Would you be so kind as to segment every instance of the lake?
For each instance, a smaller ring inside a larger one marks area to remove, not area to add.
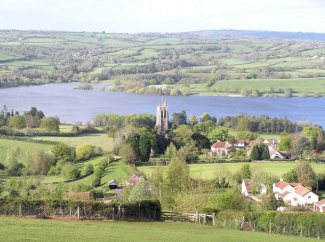
[[[86,90],[72,89],[81,83],[64,83],[62,84],[51,84],[32,86],[23,86],[12,88],[4,88],[0,89],[0,110],[4,104],[10,110],[19,111],[20,115],[25,111],[29,111],[31,107],[35,107],[39,110],[42,110],[46,116],[59,115],[61,122],[74,123],[78,121],[86,122],[91,121],[94,116],[98,114],[118,114],[122,115],[136,113],[147,113],[156,114],[156,104],[162,102],[162,97],[119,92],[115,92],[95,90]],[[318,123],[323,126],[325,125],[325,98],[286,98],[258,97],[260,98],[228,97],[187,96],[166,96],[167,102],[169,104],[170,116],[175,112],[186,111],[187,115],[193,114],[200,116],[205,112],[209,112],[210,115],[215,115],[217,118],[229,115],[235,115],[243,113],[256,116],[263,115],[267,115],[271,117],[287,117],[290,121],[307,120]],[[95,89],[104,86],[100,84],[96,85],[92,84]],[[103,85],[107,87],[110,85]]]

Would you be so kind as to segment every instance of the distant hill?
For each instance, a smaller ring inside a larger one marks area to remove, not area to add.
[[[270,31],[265,31],[243,30],[202,30],[200,31],[191,31],[186,33],[188,33],[197,34],[205,36],[229,35],[232,36],[252,36],[266,38],[270,38],[291,39],[315,40],[324,41],[325,39],[325,33],[300,32],[292,32]]]

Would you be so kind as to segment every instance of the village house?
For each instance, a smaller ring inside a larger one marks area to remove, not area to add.
[[[275,151],[270,157],[270,159],[291,159],[294,157],[291,154],[291,152],[281,151]]]
[[[241,193],[245,196],[251,196],[252,194],[252,187],[250,186],[251,180],[252,179],[243,179],[242,186],[242,188]],[[260,189],[256,189],[256,193],[255,191],[256,195],[257,193],[261,194],[265,194],[267,193],[267,189],[265,185],[263,184],[262,183]]]
[[[277,183],[273,184],[273,191],[277,200],[282,200],[293,206],[311,204],[318,201],[319,197],[310,190],[312,189],[303,187],[301,183],[287,183],[280,179],[281,180]]]
[[[126,180],[126,185],[131,185],[133,186],[138,183],[141,178],[142,177],[139,177],[135,175],[132,176],[132,177]],[[148,185],[148,189],[151,190],[150,184],[150,180],[146,178],[144,179],[146,184]]]
[[[325,200],[321,200],[317,202],[314,202],[314,211],[317,212],[325,212]]]
[[[226,156],[228,153],[228,149],[231,145],[228,141],[226,142],[222,142],[218,140],[216,143],[211,146],[212,155],[221,156],[223,156],[222,155],[223,150]],[[236,150],[247,147],[249,144],[249,139],[238,139],[236,145]]]
[[[276,149],[277,149],[277,144],[281,141],[278,139],[272,138],[274,139],[264,139],[263,144],[268,146],[269,150]]]

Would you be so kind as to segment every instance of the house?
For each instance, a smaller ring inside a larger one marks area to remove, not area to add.
[[[249,139],[238,139],[237,142],[236,147],[240,148],[244,148],[248,146],[250,141]]]
[[[277,200],[283,200],[283,201],[288,203],[293,206],[310,204],[318,201],[319,197],[310,190],[312,189],[301,186],[301,183],[287,183],[280,179],[281,180],[277,183],[273,184],[273,191]]]
[[[291,152],[281,151],[275,151],[275,153],[273,153],[270,157],[270,159],[294,159],[294,157],[293,157]]]
[[[224,151],[226,156],[227,154],[227,150],[229,146],[228,142],[221,142],[219,141],[217,142],[211,146],[212,155],[213,154],[217,156],[222,156],[222,152]]]
[[[132,177],[126,180],[126,185],[130,185],[134,186],[137,182],[138,183],[141,178],[142,177],[139,177],[135,175],[132,176]],[[145,180],[144,178],[145,182],[148,186],[150,189],[150,182],[149,180],[145,178]]]
[[[242,186],[242,188],[241,193],[245,196],[251,195],[251,190],[252,190],[250,186],[250,183],[251,179],[243,179]]]
[[[314,211],[317,212],[325,212],[325,200],[321,200],[319,201],[314,203]]]
[[[252,194],[252,189],[250,185],[251,179],[243,179],[242,186],[242,188],[241,192],[244,196],[248,196]],[[261,184],[260,189],[256,189],[257,191],[255,192],[261,194],[265,194],[267,193],[267,189],[265,185],[263,184]]]
[[[118,181],[114,179],[110,181],[109,182],[109,188],[112,189],[116,189],[118,186]]]
[[[268,146],[269,150],[276,149],[277,149],[277,144],[281,141],[279,140],[274,138],[272,139],[264,139],[263,144]]]

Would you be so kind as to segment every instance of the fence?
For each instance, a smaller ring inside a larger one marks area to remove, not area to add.
[[[141,205],[138,209],[124,208],[121,203],[117,208],[113,207],[106,209],[99,210],[97,209],[90,209],[85,206],[62,207],[50,208],[46,206],[42,207],[30,207],[21,204],[14,206],[0,206],[0,215],[9,216],[26,216],[49,217],[72,219],[102,220],[153,220],[155,221],[160,220],[160,211],[152,210],[154,211],[145,211],[141,209]]]

